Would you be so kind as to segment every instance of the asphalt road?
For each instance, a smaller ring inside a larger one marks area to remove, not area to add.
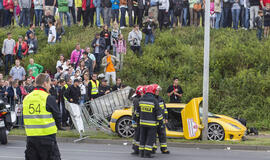
[[[130,155],[131,150],[129,145],[116,145],[92,144],[82,144],[64,143],[60,143],[59,146],[62,157],[63,160],[128,160],[133,160],[138,159],[138,157]],[[270,160],[270,152],[254,151],[241,151],[223,150],[211,149],[213,150],[199,149],[176,148],[170,147],[171,155],[163,155],[158,152],[153,159],[181,160]],[[4,146],[0,144],[0,160],[15,160],[24,159],[25,142],[21,141],[9,141],[9,144]]]

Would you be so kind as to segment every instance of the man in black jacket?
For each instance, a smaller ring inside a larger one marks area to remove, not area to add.
[[[83,61],[85,62],[85,66],[86,66],[89,72],[90,77],[88,78],[90,78],[93,73],[94,69],[94,61],[92,61],[92,59],[88,57],[88,53],[89,54],[86,50],[84,53],[83,51]],[[87,49],[91,50],[90,49],[89,46]]]
[[[113,91],[119,90],[125,88],[125,85],[122,84],[121,78],[117,78],[116,81],[116,86],[115,84],[112,88],[112,92]]]
[[[107,94],[110,93],[110,85],[109,87],[106,79],[103,79],[101,84],[99,88],[99,96],[102,96]]]
[[[54,96],[54,98],[56,99],[56,103],[58,99],[58,92],[56,87],[57,83],[57,80],[53,79],[52,79],[51,83],[51,87],[49,91],[50,95]]]
[[[183,94],[183,91],[181,87],[180,86],[179,84],[178,86],[179,80],[177,77],[174,77],[173,81],[173,85],[169,86],[167,90],[167,93],[170,98],[170,103],[179,103],[181,102],[181,98]]]
[[[60,110],[62,110],[62,126],[65,127],[68,125],[67,122],[69,116],[68,112],[65,107],[65,99],[64,95],[68,87],[68,86],[65,81],[66,80],[61,79],[60,82],[60,86],[58,99],[59,105]]]
[[[64,94],[68,101],[71,103],[79,104],[79,102],[81,95],[79,84],[80,83],[78,79],[75,79],[74,82],[74,84],[69,87],[68,88],[65,93],[66,94]]]

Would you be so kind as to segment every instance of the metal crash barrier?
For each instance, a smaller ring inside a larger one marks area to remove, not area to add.
[[[82,106],[65,101],[65,106],[66,108],[70,113],[71,118],[76,129],[79,133],[81,137],[73,142],[77,142],[80,141],[88,137],[90,135],[87,135],[88,131],[93,130],[93,129],[101,131],[107,134],[113,134],[113,133],[110,128],[109,123],[112,114],[115,110],[120,109],[127,107],[131,107],[132,103],[129,99],[134,92],[134,89],[130,87],[124,87],[126,88],[116,91],[112,92],[108,94],[87,102]]]

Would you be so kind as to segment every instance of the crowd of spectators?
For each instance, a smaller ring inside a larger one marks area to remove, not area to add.
[[[107,25],[109,28],[112,22],[120,23],[120,28],[122,29],[128,26],[131,27],[137,24],[141,29],[149,14],[152,13],[152,19],[159,24],[159,28],[161,29],[169,27],[186,26],[197,26],[204,25],[204,18],[205,0],[0,0],[0,27],[4,26],[13,25],[11,24],[27,27],[31,24],[35,24],[35,26],[40,26],[44,28],[47,35],[49,31],[49,21],[56,22],[54,17],[57,13],[59,16],[59,23],[63,24],[64,21],[69,26],[75,24],[92,27],[94,26],[101,27],[101,17],[103,20],[103,26]],[[241,27],[245,29],[252,29],[257,27],[256,21],[256,17],[258,17],[259,10],[262,10],[264,15],[265,35],[267,38],[270,18],[270,0],[211,0],[210,11],[211,21],[211,25],[213,28],[230,27],[237,29]],[[128,25],[126,21],[126,16],[128,16]]]

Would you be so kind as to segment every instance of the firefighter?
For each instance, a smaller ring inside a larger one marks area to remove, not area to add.
[[[157,124],[162,124],[163,122],[163,117],[162,112],[159,106],[159,104],[156,98],[155,97],[155,93],[156,91],[153,86],[148,86],[146,90],[146,94],[141,98],[139,102],[139,106],[140,132],[140,144],[139,148],[140,156],[146,158],[152,158],[152,157],[151,153],[153,148],[153,144],[155,143]]]
[[[61,129],[60,124],[61,126],[61,114],[55,100],[53,96],[49,95],[49,92],[51,85],[50,75],[42,73],[38,75],[35,81],[37,86],[31,93],[24,98],[23,103],[23,114],[26,134],[27,136],[27,142],[25,154],[25,160],[60,160],[60,154],[57,143],[56,138],[57,128]]]
[[[152,85],[156,91],[155,94],[155,96],[159,103],[160,108],[161,108],[164,119],[164,123],[158,125],[157,128],[157,133],[160,145],[160,149],[163,155],[164,154],[168,154],[170,153],[167,148],[166,137],[166,130],[165,125],[167,122],[168,116],[168,112],[164,101],[162,97],[158,95],[160,94],[159,93],[162,89],[158,84],[154,84]],[[158,146],[154,145],[153,151],[154,153],[157,148],[157,147]]]
[[[139,105],[139,101],[142,95],[143,86],[139,85],[136,89],[135,95],[133,99],[133,103],[132,118],[132,127],[133,127],[135,132],[134,133],[133,145],[132,146],[133,152],[130,154],[137,155],[139,154],[139,144],[140,136],[139,119],[139,115],[138,111]]]

